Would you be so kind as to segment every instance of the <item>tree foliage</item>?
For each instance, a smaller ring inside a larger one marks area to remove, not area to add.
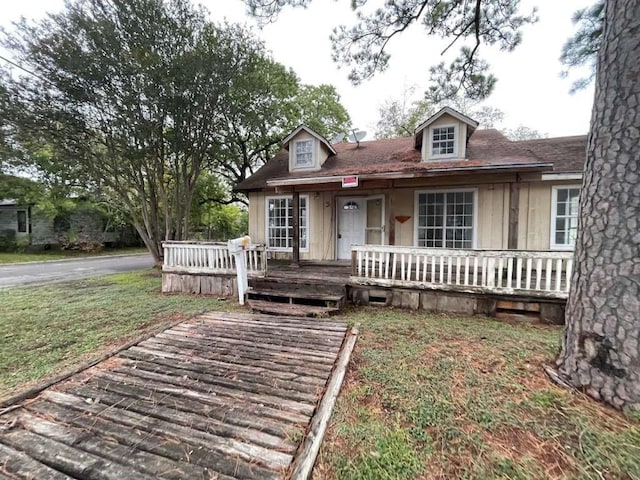
[[[494,128],[504,119],[504,114],[499,108],[488,106],[479,106],[477,102],[463,96],[459,96],[439,104],[433,103],[426,99],[409,100],[416,87],[406,89],[401,98],[389,98],[378,108],[379,119],[376,125],[376,138],[390,138],[414,135],[415,128],[446,105],[455,109],[479,122],[481,128]]]
[[[581,9],[576,11],[572,19],[577,28],[576,33],[570,38],[564,44],[560,58],[561,63],[567,67],[567,70],[563,72],[563,77],[569,74],[568,70],[574,69],[579,67],[586,66],[589,71],[588,75],[573,82],[571,90],[573,92],[584,88],[593,81],[595,74],[597,55],[599,49],[602,41],[604,17],[604,0],[597,0],[595,4],[590,7]]]
[[[412,25],[420,23],[426,30],[428,34],[449,39],[450,43],[442,53],[446,52],[457,42],[463,43],[456,58],[447,65],[443,62],[431,68],[432,85],[429,91],[431,100],[437,103],[454,97],[463,90],[468,97],[477,100],[487,97],[493,89],[496,79],[489,71],[489,66],[478,54],[481,44],[494,45],[505,51],[511,51],[521,42],[521,26],[536,21],[535,10],[525,15],[519,14],[520,0],[386,0],[383,6],[366,13],[367,0],[358,0],[350,2],[357,15],[357,24],[350,26],[341,25],[335,28],[331,36],[334,60],[351,67],[349,78],[355,85],[388,67],[390,56],[387,50],[389,42]],[[273,21],[285,6],[306,7],[312,0],[245,0],[251,14],[264,21]]]
[[[332,87],[302,87],[294,73],[272,60],[261,43],[249,31],[234,25],[210,23],[203,10],[194,8],[188,0],[77,0],[67,3],[64,11],[34,23],[23,21],[3,40],[22,69],[3,76],[0,83],[0,106],[2,159],[20,159],[42,180],[104,193],[122,206],[156,260],[160,260],[162,240],[188,238],[198,179],[204,170],[216,174],[226,191],[216,200],[230,202],[228,189],[267,160],[283,136],[303,120],[333,126],[348,123],[348,117]]]
[[[222,196],[208,196],[209,202],[228,203],[247,200],[229,194],[232,187],[252,174],[277,152],[283,138],[294,128],[303,123],[325,135],[346,131],[350,124],[349,116],[333,86],[327,85],[312,86],[301,84],[295,73],[262,54],[254,56],[241,77],[236,80],[225,96],[225,108],[222,114],[222,123],[216,133],[216,141],[210,153],[216,160],[211,169],[221,180],[222,188],[215,190]]]

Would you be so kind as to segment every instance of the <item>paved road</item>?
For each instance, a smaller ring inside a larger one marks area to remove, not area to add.
[[[151,255],[146,254],[117,256],[109,256],[47,262],[39,262],[0,266],[0,288],[22,285],[65,281],[109,274],[133,271],[151,268],[154,263]]]

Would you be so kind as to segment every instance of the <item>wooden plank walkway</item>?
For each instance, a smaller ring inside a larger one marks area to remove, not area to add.
[[[208,313],[164,331],[67,380],[42,391],[38,396],[0,415],[0,479],[154,479],[275,479],[286,478],[331,374],[347,330],[346,324],[322,320],[225,313]]]

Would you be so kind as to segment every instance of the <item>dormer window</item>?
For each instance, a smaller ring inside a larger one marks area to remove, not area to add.
[[[432,127],[431,132],[431,158],[442,157],[448,157],[455,156],[456,152],[456,127],[453,125],[446,126]]]
[[[295,142],[295,167],[314,167],[313,156],[313,152],[314,140],[300,140]]]

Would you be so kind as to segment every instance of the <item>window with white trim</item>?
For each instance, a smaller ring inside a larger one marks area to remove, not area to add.
[[[416,242],[417,246],[433,248],[462,248],[466,249],[473,248],[474,242],[474,213],[475,193],[472,189],[463,191],[435,192],[417,192],[416,197],[417,210],[416,235]]]
[[[314,165],[313,158],[313,152],[314,140],[299,140],[294,142],[295,153],[294,156],[294,163],[295,167],[310,167]]]
[[[266,201],[267,241],[268,247],[273,250],[287,251],[292,249],[293,229],[292,200],[292,196],[280,196],[278,197],[267,197]],[[308,195],[300,195],[299,200],[299,246],[300,250],[308,250]]]
[[[432,127],[431,132],[431,157],[444,156],[451,156],[456,154],[456,127],[452,125],[453,126]]]
[[[570,249],[574,247],[576,238],[578,219],[579,200],[580,186],[557,186],[552,188],[552,213],[551,236],[551,248],[562,249]]]

